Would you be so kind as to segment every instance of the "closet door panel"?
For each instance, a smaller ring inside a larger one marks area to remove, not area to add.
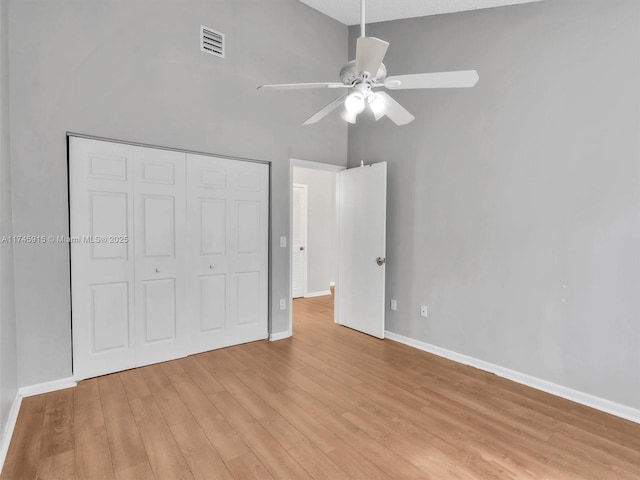
[[[126,192],[103,192],[89,192],[89,202],[91,230],[90,234],[95,238],[112,236],[125,237],[128,231],[128,205],[129,197]],[[118,259],[126,262],[128,253],[128,245],[124,242],[102,242],[90,244],[92,259]]]
[[[143,224],[139,226],[142,228],[144,257],[150,259],[163,257],[172,260],[176,259],[175,242],[177,234],[175,226],[176,213],[175,204],[176,199],[174,195],[141,195],[140,197],[143,219]]]
[[[134,147],[135,163],[135,229],[136,323],[136,365],[145,365],[184,356],[189,352],[188,340],[189,330],[186,309],[186,295],[185,176],[185,153],[141,147]]]
[[[176,310],[176,284],[175,279],[165,279],[161,280],[142,281],[143,301],[143,309],[144,342],[148,344],[161,341],[176,340],[177,323]]]
[[[201,197],[197,199],[200,215],[199,222],[201,255],[218,256],[223,258],[226,254],[226,239],[227,235],[226,222],[226,199],[205,198]]]
[[[235,274],[236,282],[236,296],[235,300],[237,316],[236,323],[237,326],[245,326],[258,324],[260,320],[260,271],[254,272],[244,272]]]
[[[115,143],[70,137],[69,142],[69,184],[70,206],[72,308],[73,359],[75,379],[83,379],[135,367],[134,280],[133,245],[131,238],[133,231],[133,183],[132,179],[133,151],[132,147]]]
[[[90,353],[94,354],[116,350],[120,351],[129,348],[129,298],[127,281],[112,283],[94,284],[89,287],[90,293],[90,323],[92,344]]]
[[[260,203],[257,201],[246,201],[238,200],[236,204],[236,221],[238,232],[237,239],[236,252],[240,255],[259,255],[260,251],[259,247],[260,221]]]
[[[189,239],[188,244],[189,306],[194,352],[204,351],[267,337],[267,293],[268,167],[264,165],[206,156],[187,154],[187,211]]]
[[[229,322],[232,326],[233,336],[237,342],[249,341],[255,337],[258,332],[264,331],[266,336],[268,309],[268,170],[267,165],[245,162],[237,162],[228,180],[232,215],[234,220],[231,229],[230,241],[232,245],[230,255],[234,270],[231,296],[233,307]]]
[[[198,324],[196,334],[206,333],[210,332],[223,331],[225,327],[226,311],[226,304],[227,280],[225,274],[216,274],[212,275],[200,276],[198,279],[200,290],[198,293],[199,297],[199,310],[197,313]]]
[[[227,193],[227,164],[219,159],[206,156],[187,154],[187,221],[188,243],[187,253],[188,277],[188,308],[191,337],[190,352],[195,353],[222,347],[227,345],[227,322],[230,306],[227,299],[229,290],[228,236],[230,223]]]

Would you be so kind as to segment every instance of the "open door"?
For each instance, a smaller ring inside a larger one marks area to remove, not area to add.
[[[336,291],[336,322],[345,326],[379,338],[384,338],[385,306],[385,261],[386,239],[386,181],[387,165],[385,161],[380,163],[344,170],[338,173],[338,190],[339,259],[338,280]]]

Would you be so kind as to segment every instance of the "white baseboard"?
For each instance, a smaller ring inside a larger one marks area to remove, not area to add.
[[[391,332],[385,331],[386,338],[445,358],[489,372],[513,381],[578,403],[640,424],[640,410],[605,399],[560,385],[468,356]]]
[[[269,339],[271,341],[276,341],[291,337],[292,336],[291,332],[287,330],[287,331],[278,332],[272,333],[270,334]]]
[[[329,290],[325,291],[315,292],[308,293],[304,295],[304,298],[311,298],[323,296],[331,295],[331,291]]]
[[[6,458],[11,440],[18,416],[22,398],[17,392],[9,414],[2,436],[0,446],[0,471],[1,473]]]
[[[73,377],[65,378],[43,383],[22,387],[18,389],[18,394],[22,397],[27,397],[73,387],[77,386],[77,384]]]

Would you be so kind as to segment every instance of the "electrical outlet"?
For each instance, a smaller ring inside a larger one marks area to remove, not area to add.
[[[421,306],[420,313],[421,317],[427,318],[428,316],[427,306],[426,305],[422,305],[424,306]]]
[[[287,244],[287,237],[283,236],[281,237],[280,238],[280,247],[282,248],[286,248]]]
[[[284,299],[280,299],[280,300],[279,304],[280,310],[286,310],[286,299],[282,298]]]
[[[390,309],[393,311],[397,311],[397,300],[395,299],[391,299],[390,304]]]

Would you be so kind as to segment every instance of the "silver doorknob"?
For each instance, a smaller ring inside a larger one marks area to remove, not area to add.
[[[160,272],[160,268],[155,268],[155,272],[158,273]]]
[[[376,260],[377,265],[380,266],[384,265],[386,263],[386,259],[379,257]]]
[[[302,247],[301,245],[299,248],[300,251],[303,251],[304,249],[303,245]]]
[[[214,264],[210,264],[209,268],[212,269],[214,269]]]

